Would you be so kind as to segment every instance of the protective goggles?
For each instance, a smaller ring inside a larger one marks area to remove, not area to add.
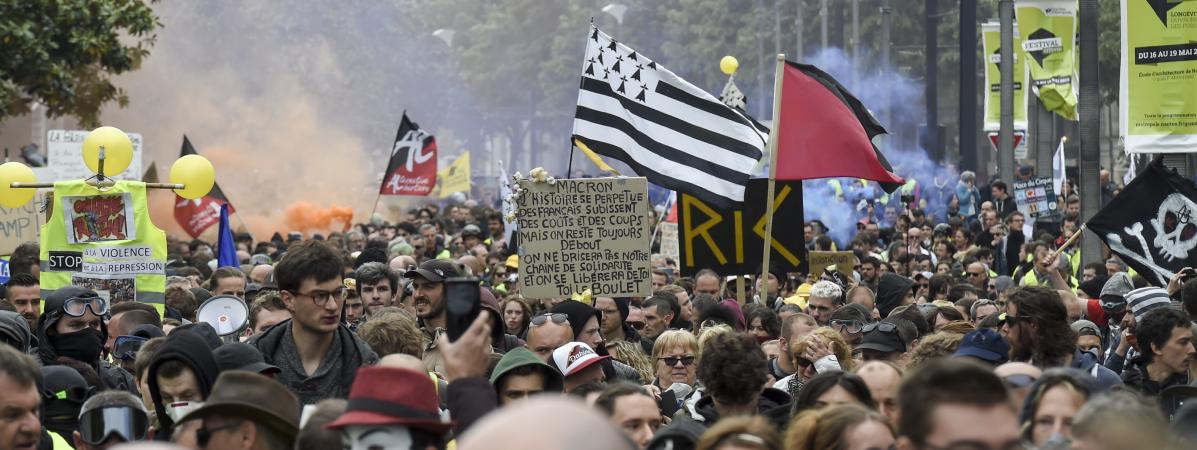
[[[82,440],[90,445],[101,445],[115,436],[120,438],[127,442],[138,441],[145,437],[148,426],[148,417],[144,411],[126,406],[107,406],[90,410],[80,415],[79,430]]]
[[[79,317],[84,315],[87,310],[91,310],[91,312],[97,316],[102,316],[108,313],[108,304],[105,300],[94,293],[86,293],[80,296],[71,298],[66,300],[63,305],[63,310],[65,314],[74,317]]]
[[[123,335],[115,339],[112,353],[114,358],[122,360],[134,359],[140,349],[148,339],[139,336]]]

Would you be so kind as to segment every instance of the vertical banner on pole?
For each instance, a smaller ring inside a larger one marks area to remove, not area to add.
[[[1044,108],[1070,120],[1077,121],[1077,101],[1078,81],[1075,38],[1077,34],[1077,0],[1016,0],[1015,5],[1016,20],[1019,25],[1018,32],[1022,42],[1020,48],[1030,72],[1031,89],[1038,97]]]
[[[1197,144],[1197,78],[1197,19],[1197,2],[1185,1],[1130,1],[1122,0],[1121,64],[1120,71],[1119,127],[1128,153],[1157,153],[1192,152]]]
[[[985,81],[986,91],[984,97],[984,131],[998,131],[1000,127],[1000,24],[996,22],[982,23],[982,44],[985,57]],[[1026,78],[1025,59],[1019,52],[1014,51],[1014,130],[1027,130],[1028,125],[1027,116]],[[1017,23],[1014,28],[1014,48],[1021,48],[1021,41],[1018,35]]]

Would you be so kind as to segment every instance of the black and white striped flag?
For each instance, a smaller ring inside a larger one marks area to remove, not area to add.
[[[743,201],[745,189],[753,168],[761,157],[768,135],[754,127],[750,119],[707,93],[592,26],[590,30],[573,129],[573,138],[597,153],[622,161],[653,183],[697,197],[712,204],[725,205]]]

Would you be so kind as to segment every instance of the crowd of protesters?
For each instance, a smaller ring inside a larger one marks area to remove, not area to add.
[[[70,285],[41,298],[37,244],[27,243],[13,252],[0,315],[0,450],[41,448],[326,449],[820,449],[1073,449],[1096,450],[1197,448],[1197,396],[1193,314],[1197,311],[1197,271],[1183,270],[1166,286],[1150,286],[1117,259],[1081,266],[1074,245],[1057,251],[1077,230],[1077,197],[1067,186],[1059,199],[1064,211],[1057,221],[1030,223],[1014,204],[1008,184],[997,181],[980,188],[967,171],[951,186],[904,186],[891,203],[866,198],[852,239],[837,243],[819,220],[804,224],[810,249],[853,251],[855,264],[808,275],[772,269],[743,282],[713,270],[682,271],[672,257],[651,256],[653,293],[643,298],[588,296],[539,300],[520,295],[519,260],[501,214],[473,203],[420,208],[335,233],[236,237],[240,267],[217,267],[212,243],[170,241],[165,308],[134,301],[111,304],[96,291]],[[478,277],[481,312],[460,336],[451,341],[446,280],[465,276]],[[216,294],[244,299],[250,313],[243,331],[226,336],[196,317],[199,305]],[[857,188],[840,185],[844,204],[857,202]]]

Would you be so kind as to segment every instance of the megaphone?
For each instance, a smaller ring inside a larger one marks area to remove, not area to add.
[[[249,307],[242,299],[229,295],[218,295],[210,298],[203,302],[197,310],[196,317],[199,322],[208,323],[226,343],[237,342],[241,332],[247,327],[249,315]]]

